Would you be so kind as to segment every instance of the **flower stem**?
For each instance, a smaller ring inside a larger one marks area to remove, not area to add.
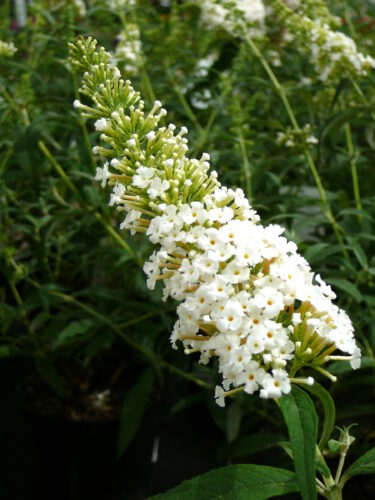
[[[203,388],[210,388],[211,386],[204,381],[165,361],[147,348],[137,342],[131,337],[121,330],[128,326],[129,326],[146,319],[146,314],[141,316],[137,319],[133,319],[121,325],[121,328],[110,320],[108,317],[103,315],[91,307],[72,296],[55,290],[49,289],[48,292],[52,295],[61,299],[68,303],[72,303],[76,306],[84,310],[89,314],[108,325],[111,330],[133,348],[145,356],[150,361],[157,371],[159,366],[163,367],[185,379],[190,381]],[[41,288],[41,285],[33,280],[28,279],[28,282],[36,288]]]
[[[340,480],[342,472],[343,467],[345,462],[346,456],[346,450],[345,452],[341,452],[340,457],[339,463],[337,469],[335,478],[335,482],[338,484]]]
[[[89,137],[85,121],[84,120],[80,115],[79,120],[79,124],[82,131],[82,135],[83,135],[85,146],[90,160],[92,171],[93,172],[95,172],[96,168],[96,162],[94,156],[92,152],[92,146]],[[79,95],[76,75],[72,72],[73,88],[74,88],[75,98],[79,100]]]
[[[56,160],[50,152],[46,146],[43,141],[39,141],[39,147],[60,176],[64,182],[71,191],[77,198],[86,208],[90,210],[90,208],[87,204],[83,196],[71,180],[67,175],[62,167]],[[109,235],[128,253],[134,256],[134,252],[122,237],[117,233],[97,210],[95,210],[94,213],[95,218],[101,223]]]
[[[350,123],[346,121],[345,128],[345,133],[350,162],[350,166],[352,178],[354,196],[356,205],[356,209],[360,211],[362,210],[362,206],[360,194],[358,175],[357,166],[354,149],[351,130]],[[360,223],[362,219],[362,215],[358,213],[358,219]]]
[[[0,164],[0,176],[1,176],[11,156],[13,152],[13,146],[9,146],[7,151],[6,152],[3,156],[3,158]]]
[[[326,498],[329,500],[342,500],[342,491],[340,487],[336,485],[330,490],[331,491],[326,492]]]
[[[203,134],[200,139],[200,140],[193,151],[192,156],[195,157],[198,155],[203,148],[207,140],[208,136],[216,117],[217,113],[217,112],[216,108],[214,108],[209,118],[205,127],[204,126]]]
[[[200,135],[203,136],[204,134],[204,130],[201,125],[200,125],[198,120],[187,101],[179,85],[173,80],[171,80],[172,86],[185,112],[189,119],[193,122],[197,129]]]
[[[252,202],[252,186],[251,171],[248,157],[246,147],[245,141],[242,133],[240,129],[238,132],[239,136],[239,140],[241,151],[243,162],[245,176],[246,194],[246,195],[250,202]]]

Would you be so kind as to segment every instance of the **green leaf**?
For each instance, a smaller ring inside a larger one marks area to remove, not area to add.
[[[315,479],[316,442],[317,440],[318,418],[312,401],[307,393],[297,387],[293,387],[292,392],[280,398],[280,405],[282,413],[288,429],[293,454],[296,473],[298,482],[303,500],[313,500],[317,498]]]
[[[291,459],[292,460],[294,460],[293,456],[293,452],[291,447],[291,443],[288,441],[282,441],[278,443],[285,452]]]
[[[109,348],[114,338],[114,334],[110,331],[106,330],[97,332],[83,345],[82,353],[84,356],[83,362],[83,366],[86,368],[94,357],[103,350]]]
[[[371,474],[375,474],[375,447],[367,452],[349,467],[345,472],[342,479],[343,484],[349,479],[354,476],[359,475]]]
[[[304,255],[304,256],[309,263],[314,263],[323,261],[332,255],[342,252],[342,245],[335,245],[329,244],[322,242],[324,243],[318,243],[314,245],[309,246]]]
[[[334,402],[331,396],[325,388],[319,384],[315,382],[312,386],[306,386],[306,390],[307,390],[318,398],[322,404],[324,412],[324,419],[321,437],[319,443],[319,447],[321,450],[324,449],[331,435],[334,428],[335,420],[335,416],[336,412]]]
[[[59,347],[67,341],[77,336],[81,335],[85,333],[93,326],[94,322],[92,319],[84,319],[82,320],[77,320],[73,321],[65,328],[60,332],[54,344],[53,348]]]
[[[0,346],[0,358],[4,358],[10,356],[11,354],[11,349],[9,345],[4,345]]]
[[[354,284],[344,279],[340,279],[337,278],[333,279],[327,279],[326,281],[330,284],[339,289],[344,291],[358,302],[362,302],[362,296]]]
[[[359,263],[362,267],[363,269],[367,269],[368,264],[367,263],[366,255],[364,251],[360,245],[358,244],[353,244],[352,247],[353,252],[355,255]]]
[[[346,216],[351,215],[349,216],[357,217],[359,216],[368,219],[369,221],[373,221],[373,218],[370,213],[369,213],[364,210],[357,209],[353,208],[347,208],[342,210],[338,213],[339,217]],[[363,237],[363,235],[360,236]]]
[[[198,393],[187,396],[178,400],[177,403],[173,405],[169,412],[171,415],[187,409],[205,400],[206,396],[205,391],[204,393],[203,391]]]
[[[140,425],[153,384],[154,378],[153,372],[149,369],[142,373],[137,382],[130,390],[125,397],[122,407],[119,434],[117,448],[117,456],[120,457],[129,445],[136,433]]]
[[[340,136],[341,129],[340,131],[341,126],[350,121],[357,115],[362,113],[366,113],[368,108],[361,106],[353,107],[355,106],[346,109],[335,114],[330,116],[330,117],[325,124],[320,136],[319,141],[319,148],[322,150],[328,135],[332,141],[336,142]]]
[[[288,470],[266,466],[238,464],[216,469],[187,481],[165,493],[154,496],[149,500],[212,500],[216,499],[225,500],[261,500],[290,493],[299,491],[295,474]]]
[[[368,266],[366,254],[358,242],[356,238],[352,237],[347,237],[346,239],[348,242],[350,250],[353,251],[353,252],[359,263],[363,269],[367,269]]]
[[[328,449],[333,453],[337,453],[339,450],[342,444],[341,442],[334,439],[330,439],[328,443]]]
[[[232,443],[225,443],[219,448],[217,460],[222,461],[228,458],[232,459],[246,456],[274,447],[278,445],[282,436],[277,434],[262,432],[240,436]]]
[[[330,244],[323,242],[312,245],[310,245],[306,251],[304,255],[304,256],[308,262],[312,262],[317,256],[318,258],[321,253],[321,252],[325,250],[330,248]]]
[[[317,456],[316,459],[316,470],[323,476],[327,478],[329,478],[331,474],[329,467],[327,465],[322,457],[323,456]]]
[[[229,443],[233,442],[237,437],[240,431],[242,418],[243,418],[243,411],[241,406],[238,401],[233,401],[229,406],[226,414],[227,422],[227,439]]]
[[[50,358],[41,358],[36,360],[36,366],[37,370],[40,375],[56,393],[63,397],[67,394],[66,386],[63,378],[52,362]]]

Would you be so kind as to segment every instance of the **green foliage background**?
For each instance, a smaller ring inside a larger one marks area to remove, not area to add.
[[[77,96],[77,84],[68,64],[68,43],[76,34],[92,35],[109,50],[114,50],[118,33],[130,21],[138,22],[146,62],[132,82],[150,108],[155,97],[168,109],[168,121],[188,126],[191,155],[207,151],[224,184],[242,187],[266,224],[281,223],[316,272],[335,288],[341,305],[351,316],[363,354],[362,369],[353,373],[347,365],[332,366],[331,371],[339,376],[338,383],[325,385],[336,401],[338,425],[358,422],[353,457],[369,448],[374,439],[375,264],[375,103],[375,72],[360,81],[344,79],[323,85],[295,43],[283,48],[281,25],[269,26],[268,37],[258,44],[267,62],[275,51],[280,55],[282,65],[273,67],[301,126],[309,122],[319,143],[310,149],[322,180],[327,203],[323,204],[304,156],[302,140],[292,149],[277,144],[275,135],[291,126],[279,96],[259,61],[243,41],[224,32],[204,29],[199,22],[199,10],[187,2],[171,2],[171,7],[162,7],[156,2],[140,1],[131,13],[115,14],[104,2],[91,2],[84,18],[79,16],[73,2],[36,0],[30,8],[26,27],[16,29],[12,2],[6,0],[0,7],[0,39],[14,42],[18,50],[13,59],[0,58],[0,274],[1,359],[21,368],[16,384],[22,401],[23,378],[30,376],[40,391],[27,405],[28,411],[70,420],[122,420],[117,447],[120,456],[143,425],[142,414],[172,391],[162,417],[172,427],[181,411],[190,412],[199,404],[209,425],[217,429],[221,439],[213,451],[218,465],[248,461],[266,463],[269,450],[287,434],[275,404],[252,397],[238,396],[224,412],[213,403],[213,391],[217,378],[216,367],[199,366],[194,358],[169,349],[169,333],[173,324],[175,304],[161,302],[161,292],[148,292],[141,267],[152,249],[143,237],[117,236],[121,216],[108,206],[108,196],[93,180],[96,164],[91,149],[97,139],[91,123],[84,123],[71,104]],[[331,1],[332,10],[342,18],[344,31],[352,36],[362,51],[373,54],[375,39],[375,8],[371,1]],[[218,55],[207,76],[197,74],[196,63],[213,52]],[[194,93],[209,88],[211,96],[204,110],[194,106]],[[270,465],[288,466],[288,459],[281,450],[268,460]],[[338,224],[339,242],[327,215],[329,206]],[[360,198],[353,195],[353,171],[358,173]],[[56,402],[52,410],[42,402],[52,394]],[[129,414],[138,416],[130,424]]]

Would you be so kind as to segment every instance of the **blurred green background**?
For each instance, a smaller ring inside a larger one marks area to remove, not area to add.
[[[212,398],[218,377],[216,366],[199,366],[196,360],[170,348],[169,335],[175,319],[175,303],[161,301],[161,291],[148,292],[141,266],[152,250],[146,239],[118,233],[121,216],[108,206],[108,195],[92,180],[97,165],[91,151],[98,136],[73,108],[78,85],[68,63],[68,42],[78,34],[91,35],[115,55],[119,32],[130,33],[135,23],[140,33],[140,56],[132,66],[117,50],[117,63],[151,108],[154,98],[162,101],[171,123],[187,126],[191,156],[207,151],[224,184],[242,187],[265,223],[282,224],[312,266],[338,292],[339,302],[352,318],[363,353],[362,368],[354,373],[343,363],[330,369],[340,377],[336,384],[325,384],[337,404],[337,425],[358,423],[352,458],[374,445],[375,249],[375,85],[374,73],[361,80],[345,78],[322,84],[295,42],[284,44],[284,27],[271,22],[257,44],[287,93],[300,126],[308,124],[319,143],[308,146],[322,180],[327,203],[323,203],[305,158],[306,136],[295,134],[293,148],[277,141],[277,132],[291,134],[289,118],[261,63],[241,39],[222,30],[201,25],[199,8],[187,1],[152,1],[124,2],[122,6],[102,0],[87,1],[85,13],[75,1],[39,0],[27,4],[26,24],[22,27],[12,1],[6,0],[0,4],[0,40],[13,42],[18,49],[13,58],[0,56],[0,394],[0,452],[5,464],[0,489],[1,498],[96,499],[140,499],[165,490],[184,480],[218,465],[250,462],[289,467],[292,462],[277,444],[287,433],[273,402],[241,395],[224,410],[216,406]],[[327,2],[342,21],[342,30],[352,36],[362,51],[375,54],[375,6],[369,1]],[[372,498],[375,493],[374,479],[352,480],[346,498]],[[360,197],[354,195],[353,172],[357,172]],[[335,217],[339,241],[329,218],[329,208]]]

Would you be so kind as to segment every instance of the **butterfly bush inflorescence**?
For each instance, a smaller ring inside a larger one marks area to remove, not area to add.
[[[290,392],[292,382],[312,384],[313,378],[295,378],[302,367],[309,367],[334,379],[322,366],[332,359],[349,360],[354,369],[360,365],[360,351],[355,342],[352,323],[346,313],[332,302],[336,295],[318,275],[314,275],[305,259],[298,253],[296,245],[283,236],[284,229],[277,225],[263,226],[241,189],[229,189],[219,183],[215,170],[210,172],[209,155],[204,153],[200,159],[189,159],[185,127],[178,131],[174,125],[160,126],[159,122],[167,113],[157,100],[148,114],[144,112],[144,103],[129,81],[124,81],[118,69],[111,64],[111,56],[102,48],[97,51],[95,39],[87,38],[70,45],[72,64],[83,73],[81,93],[91,101],[90,105],[77,101],[73,104],[88,118],[94,119],[103,145],[94,147],[94,153],[105,159],[104,165],[97,169],[96,178],[104,188],[108,182],[113,187],[109,204],[126,213],[120,228],[144,233],[157,248],[143,267],[151,290],[159,280],[164,283],[164,299],[171,297],[180,302],[177,308],[178,317],[170,339],[174,348],[182,341],[186,354],[199,353],[201,363],[207,364],[211,358],[217,358],[224,383],[216,388],[216,402],[224,407],[226,396],[241,391],[251,394],[258,391],[262,398],[274,398]],[[334,355],[336,350],[342,351],[346,356]]]
[[[319,81],[331,81],[339,79],[345,76],[358,78],[366,76],[375,66],[375,59],[359,51],[353,39],[337,29],[342,23],[340,19],[332,15],[323,0],[265,0],[254,0],[250,2],[243,0],[206,0],[202,1],[192,0],[201,8],[201,18],[203,23],[214,28],[223,29],[235,37],[245,40],[249,37],[261,37],[267,36],[267,23],[272,27],[275,23],[283,29],[283,37],[285,41],[295,40],[298,48],[303,53],[307,52]]]

